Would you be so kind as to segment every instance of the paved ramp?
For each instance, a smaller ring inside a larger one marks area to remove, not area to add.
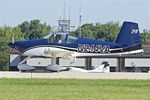
[[[77,72],[62,72],[56,73],[58,72],[52,73],[38,73],[36,72],[32,73],[28,72],[24,73],[18,72],[8,72],[0,71],[0,78],[68,78],[83,79],[138,79],[136,80],[141,79],[146,80],[148,79],[149,81],[150,77],[150,73],[129,73],[123,72],[121,73],[122,72],[101,73],[93,73]]]

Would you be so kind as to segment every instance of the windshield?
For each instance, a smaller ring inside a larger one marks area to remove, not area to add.
[[[47,39],[54,33],[51,33],[43,37],[43,39]]]
[[[63,43],[70,44],[76,41],[77,39],[77,38],[65,33],[54,33],[50,34],[44,37],[44,39],[45,39],[50,43]]]
[[[66,34],[62,33],[56,33],[58,34],[54,33],[52,34],[50,34],[44,37],[44,39],[45,39],[50,43],[65,43]]]
[[[77,39],[78,38],[70,35],[68,35],[68,38],[66,43],[69,44],[74,43]]]

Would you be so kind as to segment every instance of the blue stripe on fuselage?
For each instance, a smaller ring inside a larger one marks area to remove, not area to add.
[[[106,45],[110,47],[110,49],[112,49],[116,48],[121,47],[119,44],[111,42],[107,42],[96,40],[94,40],[86,38],[82,38],[78,37],[77,41],[74,41],[76,42],[70,44],[60,43],[49,43],[46,39],[36,40],[29,40],[19,41],[15,42],[15,48],[18,49],[19,52],[22,52],[30,48],[34,47],[38,47],[38,46],[40,47],[46,45],[44,46],[49,46],[47,45],[51,46],[52,44],[53,48],[55,45],[56,47],[59,46],[64,47],[77,49],[78,48],[78,44],[82,44],[95,45],[102,45],[102,46]]]
[[[121,47],[122,46],[116,43],[111,42],[107,42],[98,40],[94,40],[87,38],[81,38],[79,37],[77,41],[70,45],[70,47],[77,48],[78,44],[82,44],[95,45],[100,45],[104,46],[105,45],[110,46],[110,49],[112,49]]]

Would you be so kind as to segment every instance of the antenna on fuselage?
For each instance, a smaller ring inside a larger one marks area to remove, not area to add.
[[[81,6],[80,4],[80,8],[79,17],[79,35],[81,38],[81,22],[82,14],[81,10]]]

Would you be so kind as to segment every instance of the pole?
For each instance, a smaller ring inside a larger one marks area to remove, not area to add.
[[[12,44],[14,44],[14,34],[11,28],[10,32],[11,30],[12,38]]]
[[[61,7],[60,5],[59,7],[59,16],[58,16],[60,21],[61,18],[61,9],[60,11]]]
[[[82,15],[81,11],[81,7],[80,5],[80,9],[79,20],[79,34],[81,38],[81,21]]]
[[[65,18],[65,1],[64,3],[64,20]]]

